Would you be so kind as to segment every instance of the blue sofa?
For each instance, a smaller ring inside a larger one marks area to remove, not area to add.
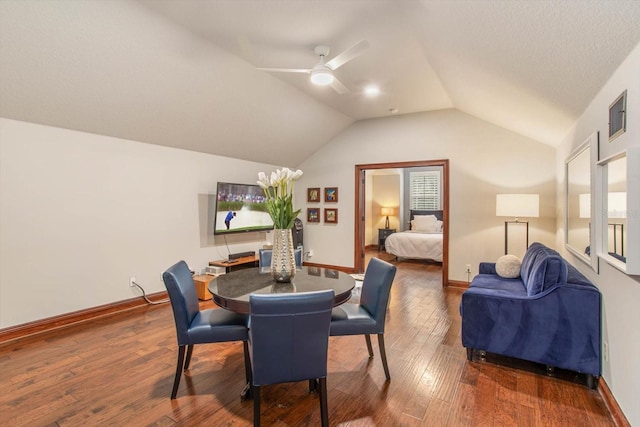
[[[462,344],[467,350],[467,359],[472,360],[474,349],[544,364],[548,368],[559,368],[587,374],[587,386],[595,388],[601,372],[601,295],[598,289],[555,251],[539,243],[532,243],[522,259],[520,277],[511,279],[501,277],[496,274],[495,263],[480,263],[479,272],[462,296],[460,310],[462,318]]]

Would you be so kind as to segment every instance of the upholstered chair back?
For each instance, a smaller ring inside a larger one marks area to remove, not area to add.
[[[396,272],[396,267],[384,261],[377,258],[371,258],[366,270],[362,287],[360,305],[369,312],[376,322],[376,331],[370,333],[384,333],[385,318],[390,296],[390,291]]]
[[[197,294],[191,273],[187,265],[184,261],[180,261],[172,266],[163,273],[163,279],[169,295],[175,321],[179,345],[189,344],[188,330],[194,319],[199,312],[199,306]]]
[[[250,322],[249,339],[253,376],[252,383],[257,386],[285,382],[290,382],[327,377],[327,357],[329,330],[334,296],[333,290],[295,294],[250,294]]]

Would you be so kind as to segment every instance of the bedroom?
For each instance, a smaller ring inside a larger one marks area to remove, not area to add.
[[[414,259],[443,265],[443,239],[444,199],[443,166],[399,167],[390,169],[365,169],[365,243],[365,247],[375,247],[384,254],[378,257],[389,260]],[[419,227],[418,219],[425,220],[433,220],[433,224],[425,222],[425,227]]]

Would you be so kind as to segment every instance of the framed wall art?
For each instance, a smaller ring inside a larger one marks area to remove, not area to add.
[[[338,202],[338,187],[325,187],[324,192],[324,201],[329,203],[334,202]]]
[[[320,202],[320,188],[308,188],[307,191],[307,202],[313,203],[316,202]]]
[[[317,223],[320,222],[320,209],[318,208],[308,208],[307,211],[307,222],[313,223]]]
[[[338,221],[338,209],[332,208],[325,208],[324,211],[324,222],[327,223],[337,223]]]
[[[626,98],[627,92],[626,90],[609,106],[609,141],[612,141],[626,131]]]

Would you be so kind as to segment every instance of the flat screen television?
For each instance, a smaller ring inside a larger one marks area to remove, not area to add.
[[[259,185],[217,182],[216,200],[213,223],[214,227],[214,235],[272,230],[274,226],[266,207],[266,198],[263,190]]]

